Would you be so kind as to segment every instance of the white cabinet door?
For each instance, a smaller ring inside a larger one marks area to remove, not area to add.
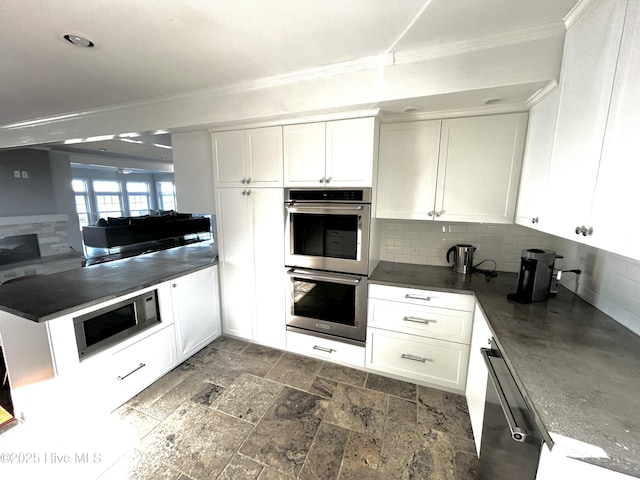
[[[282,126],[245,130],[245,139],[247,167],[247,176],[248,184],[254,187],[281,187],[283,184],[283,149]]]
[[[560,96],[560,89],[556,88],[530,110],[527,137],[517,205],[516,222],[521,225],[545,231],[548,226],[548,221],[546,213],[553,205],[552,199],[547,192],[547,181],[553,146]]]
[[[555,140],[548,180],[548,195],[554,199],[551,231],[556,235],[575,240],[586,240],[576,236],[576,226],[589,225],[593,197],[611,96],[626,7],[626,0],[598,0],[589,7],[569,30],[566,35],[561,84],[561,94]]]
[[[481,348],[489,348],[492,335],[485,316],[477,304],[475,308],[469,358],[469,362],[465,394],[473,433],[478,456],[480,452],[481,440],[488,373],[488,371],[480,351]]]
[[[253,277],[245,280],[247,284],[255,281],[255,321],[253,331],[253,340],[277,348],[285,348],[285,302],[284,263],[284,224],[285,214],[283,193],[282,189],[251,189],[250,204],[252,209],[253,229],[254,272]]]
[[[283,165],[282,126],[212,133],[212,141],[214,157],[214,186],[219,187],[238,187],[252,185],[258,187],[282,187]]]
[[[519,181],[527,119],[527,113],[510,114],[451,119],[444,120],[442,124],[435,213],[435,219],[445,221],[507,223],[512,223],[514,219],[516,198]]]
[[[220,188],[217,192],[217,215],[219,250],[221,298],[223,332],[235,336],[251,339],[254,314],[255,296],[254,292],[253,237],[252,218],[245,189],[232,188],[228,189]]]
[[[326,122],[326,185],[332,187],[371,187],[372,183],[374,156],[376,120],[372,117],[352,119]]]
[[[173,306],[178,354],[178,363],[181,363],[219,336],[221,332],[220,321],[220,310],[218,276],[218,266],[213,266],[176,279],[171,282],[171,294]]]
[[[381,218],[412,219],[431,219],[435,197],[441,124],[441,120],[425,121],[389,124],[385,124],[380,127],[380,144],[378,173],[377,206],[376,217]]]
[[[219,132],[212,134],[212,142],[214,161],[214,183],[215,187],[225,187],[242,185],[247,177],[246,154],[244,131],[240,130],[236,131]]]
[[[637,246],[640,235],[640,223],[632,218],[633,206],[638,204],[638,180],[640,176],[640,98],[640,23],[639,6],[637,2],[630,2],[628,10],[609,114],[593,203],[592,220],[594,231],[591,240],[595,246],[635,259],[640,259]]]
[[[324,187],[326,178],[325,169],[325,122],[283,126],[284,150],[284,166],[285,186],[310,187]]]

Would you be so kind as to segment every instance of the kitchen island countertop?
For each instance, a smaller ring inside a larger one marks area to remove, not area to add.
[[[515,291],[518,277],[515,273],[498,273],[497,277],[487,281],[483,274],[460,275],[452,272],[452,268],[381,262],[370,277],[369,283],[398,286],[475,295],[486,316],[495,338],[547,441],[575,451],[574,439],[603,450],[607,457],[583,456],[580,460],[640,478],[640,383],[637,376],[640,369],[640,337],[562,286],[558,296],[547,301],[530,304],[520,304],[507,300],[506,295]],[[591,449],[578,447],[578,451],[584,452]],[[580,457],[577,453],[569,456]]]
[[[218,263],[208,245],[193,244],[108,262],[49,275],[44,275],[0,285],[0,310],[37,322],[45,321],[80,310],[141,289],[170,280]]]

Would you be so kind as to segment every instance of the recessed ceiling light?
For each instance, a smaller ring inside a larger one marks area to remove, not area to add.
[[[500,102],[504,100],[503,98],[499,97],[491,97],[483,99],[483,103],[486,105],[492,105]]]
[[[416,112],[420,110],[420,107],[414,106],[407,106],[402,109],[403,114],[404,113],[412,113]]]
[[[99,151],[103,152],[107,151],[107,148],[98,148]]]
[[[91,48],[95,46],[92,41],[84,37],[78,35],[72,34],[66,34],[62,37],[75,46],[85,48]]]

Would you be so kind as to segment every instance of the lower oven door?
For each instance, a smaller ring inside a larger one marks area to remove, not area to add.
[[[289,286],[289,302],[290,306],[287,311],[287,326],[330,335],[360,342],[364,342],[366,337],[366,319],[367,277],[347,274],[291,268],[287,271]]]

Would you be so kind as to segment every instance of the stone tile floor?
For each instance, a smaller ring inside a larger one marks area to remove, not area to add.
[[[164,376],[113,413],[109,421],[110,439],[121,445],[120,453],[102,458],[98,475],[99,480],[146,479],[150,480],[261,479],[411,479],[462,480],[478,478],[475,451],[465,399],[460,396],[226,337],[222,337]],[[119,431],[126,431],[130,438],[118,438]],[[84,472],[83,478],[93,478]]]

